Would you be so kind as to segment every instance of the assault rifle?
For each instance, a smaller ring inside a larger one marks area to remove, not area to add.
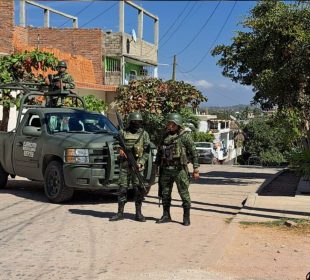
[[[131,149],[126,146],[125,141],[120,131],[115,137],[119,142],[119,144],[122,150],[124,151],[128,164],[129,167],[137,177],[140,184],[139,186],[141,191],[145,194],[147,193],[147,187],[144,179],[140,172],[136,161]],[[118,121],[119,127],[120,129],[124,129],[123,121],[122,120],[118,112],[116,112],[116,114]]]

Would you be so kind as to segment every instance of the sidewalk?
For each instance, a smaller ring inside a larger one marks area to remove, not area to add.
[[[300,194],[297,187],[293,194],[288,194],[288,185],[292,183],[290,180],[285,181],[285,178],[280,179],[281,175],[284,169],[273,176],[259,187],[255,193],[249,194],[244,205],[235,218],[234,221],[252,221],[252,222],[272,220],[284,218],[305,219],[310,219],[310,195]],[[268,188],[272,184],[277,185],[275,191],[269,195],[265,193],[261,194],[264,189]],[[281,189],[283,193],[281,196]]]

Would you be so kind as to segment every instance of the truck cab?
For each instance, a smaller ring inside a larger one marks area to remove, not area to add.
[[[70,200],[75,189],[82,189],[114,191],[118,189],[119,166],[119,153],[118,130],[107,117],[99,113],[90,112],[85,109],[84,100],[72,93],[48,94],[43,94],[45,100],[43,104],[27,105],[27,100],[33,100],[33,96],[42,96],[42,93],[31,90],[22,98],[16,130],[9,132],[0,132],[0,189],[6,186],[8,175],[25,177],[29,179],[44,182],[44,188],[47,198],[52,202],[58,203]],[[144,176],[149,188],[154,178],[152,152],[150,152]],[[64,107],[65,99],[73,99],[69,104],[81,104],[78,106]]]

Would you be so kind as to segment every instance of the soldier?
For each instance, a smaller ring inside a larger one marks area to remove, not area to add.
[[[189,159],[191,160],[194,168],[192,176],[195,180],[199,179],[198,158],[195,145],[189,133],[182,128],[182,117],[177,113],[172,113],[167,116],[166,132],[165,133],[157,154],[156,162],[160,167],[161,172],[159,180],[160,180],[159,184],[162,188],[162,193],[163,215],[156,223],[166,223],[171,221],[170,211],[171,201],[171,194],[174,182],[176,182],[179,194],[183,203],[183,225],[188,226],[190,225],[190,209],[191,203],[189,191],[189,174],[187,165]]]
[[[142,175],[146,162],[148,158],[148,153],[150,145],[150,140],[149,135],[142,127],[143,121],[141,113],[137,112],[133,112],[128,115],[128,125],[126,129],[121,132],[125,142],[126,146],[131,149],[134,156],[139,169]],[[143,216],[141,211],[143,198],[144,194],[137,177],[129,167],[126,158],[126,156],[122,150],[120,150],[120,173],[118,197],[118,213],[109,219],[112,221],[116,221],[124,219],[123,215],[125,203],[127,202],[127,190],[131,182],[135,192],[135,203],[136,211],[135,220],[141,222],[145,222],[145,217]]]
[[[49,74],[47,78],[45,80],[46,85],[49,85],[51,90],[60,90],[58,89],[67,90],[73,89],[75,88],[75,84],[73,79],[71,75],[66,72],[67,68],[67,65],[65,61],[59,61],[57,68],[58,72],[56,75],[53,75]]]

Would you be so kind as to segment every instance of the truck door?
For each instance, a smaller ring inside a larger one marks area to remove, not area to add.
[[[34,113],[26,114],[17,132],[14,144],[13,160],[15,172],[17,175],[31,179],[35,179],[39,180],[42,179],[41,168],[40,163],[40,159],[42,148],[42,143],[40,136],[31,136],[23,135],[23,128],[26,126],[31,126],[37,128],[37,131],[42,131],[42,119],[39,114]]]

